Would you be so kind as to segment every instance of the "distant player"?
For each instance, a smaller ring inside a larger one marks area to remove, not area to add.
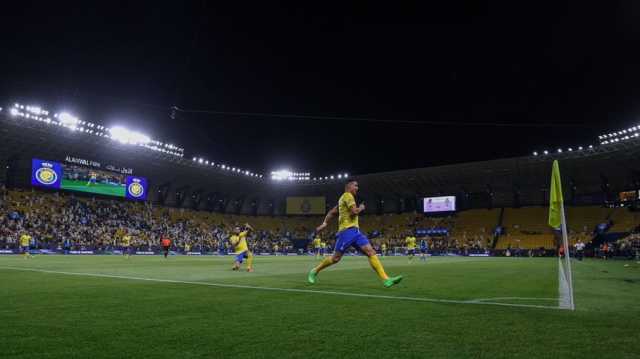
[[[122,249],[122,254],[128,259],[130,258],[131,250],[131,237],[126,231],[121,241]]]
[[[316,258],[317,259],[319,259],[321,254],[322,244],[322,242],[320,236],[316,234],[314,239],[313,240],[312,245],[313,245]]]
[[[412,261],[415,255],[416,245],[416,237],[411,235],[409,235],[405,238],[405,242],[407,249],[407,254],[409,258],[409,262],[413,262]]]
[[[162,237],[161,241],[161,245],[163,250],[163,253],[165,260],[168,256],[169,250],[171,245],[171,241],[167,235],[166,234]]]
[[[253,272],[254,270],[252,265],[253,261],[253,255],[249,249],[247,243],[246,239],[248,232],[254,230],[247,222],[243,231],[240,227],[235,227],[232,235],[230,239],[231,244],[234,248],[234,252],[236,255],[234,264],[232,268],[235,271],[240,269],[240,266],[245,258],[247,259],[247,272]]]
[[[32,238],[26,231],[23,231],[19,239],[22,255],[24,259],[32,258],[32,256],[29,251]]]
[[[326,251],[327,243],[323,241],[321,241],[320,255],[324,258]]]
[[[354,180],[349,180],[345,186],[345,192],[340,198],[338,204],[328,212],[322,224],[316,230],[318,233],[327,227],[329,221],[337,212],[339,225],[333,256],[325,259],[316,267],[311,270],[308,275],[308,282],[312,284],[316,283],[318,273],[328,267],[339,262],[348,248],[353,246],[368,256],[369,263],[376,272],[382,281],[385,287],[390,287],[401,282],[403,276],[390,277],[387,275],[375,251],[366,236],[359,231],[358,215],[365,210],[364,204],[356,205],[355,196],[358,190],[358,183]]]
[[[584,253],[585,245],[581,240],[577,240],[579,241],[575,244],[576,256],[576,258],[580,261],[582,261],[584,256]]]
[[[421,261],[425,261],[425,263],[427,259],[428,245],[427,241],[423,238],[420,241],[420,252],[421,258],[420,256]]]
[[[97,173],[93,171],[90,171],[89,175],[89,179],[87,183],[87,186],[90,186],[91,184],[95,185],[97,181]]]

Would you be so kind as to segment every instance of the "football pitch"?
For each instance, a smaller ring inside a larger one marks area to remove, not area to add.
[[[0,321],[1,353],[3,358],[217,358],[513,358],[638,358],[640,354],[640,266],[634,262],[587,260],[573,264],[576,311],[558,309],[558,261],[554,258],[503,258],[443,257],[431,258],[425,263],[415,259],[410,265],[405,257],[383,257],[388,274],[403,274],[405,278],[401,285],[388,289],[383,288],[364,257],[349,257],[319,275],[319,282],[312,286],[306,283],[306,272],[318,262],[312,257],[255,257],[255,273],[231,272],[232,257],[139,256],[126,259],[121,256],[40,256],[27,260],[17,256],[0,256]]]
[[[94,183],[87,186],[87,181],[81,181],[75,180],[63,179],[61,184],[61,188],[68,190],[86,192],[107,195],[114,196],[125,197],[126,192],[126,188],[122,185],[118,185],[99,183]]]

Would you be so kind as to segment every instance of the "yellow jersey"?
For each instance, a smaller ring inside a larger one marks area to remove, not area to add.
[[[321,243],[321,239],[318,237],[317,237],[313,240],[313,244],[314,248],[321,248],[322,244]]]
[[[384,252],[385,251],[387,247],[385,243],[384,242],[381,246],[381,248]]]
[[[249,250],[247,245],[246,238],[248,232],[247,231],[243,231],[239,233],[239,234],[231,236],[230,241],[236,253],[241,253]]]
[[[129,235],[124,235],[122,239],[122,245],[126,247],[130,246],[131,242],[131,236]]]
[[[321,242],[321,247],[322,249],[326,249],[327,244],[325,242]]]
[[[411,236],[407,236],[405,240],[407,248],[407,249],[412,250],[414,250],[416,247],[416,237]]]
[[[23,247],[29,246],[31,241],[31,236],[27,234],[24,234],[19,237],[20,244]]]
[[[340,198],[338,203],[339,221],[338,219],[339,225],[338,231],[353,227],[359,228],[358,215],[351,213],[351,207],[356,206],[355,197],[349,192],[345,192]]]

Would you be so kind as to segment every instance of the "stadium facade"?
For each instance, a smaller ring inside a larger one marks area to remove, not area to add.
[[[264,215],[285,215],[286,198],[292,196],[325,196],[327,207],[334,205],[342,189],[342,181],[273,181],[268,177],[246,176],[212,166],[203,166],[188,155],[178,156],[140,146],[126,144],[40,121],[35,121],[13,114],[5,108],[0,114],[0,180],[10,187],[30,187],[32,158],[63,162],[98,163],[102,168],[127,169],[137,176],[145,176],[149,182],[148,200],[164,205],[241,214]],[[370,213],[396,213],[419,210],[421,197],[452,195],[458,198],[458,209],[547,205],[551,163],[555,158],[560,161],[564,184],[565,197],[568,203],[576,205],[595,205],[617,202],[620,192],[633,191],[637,194],[640,187],[640,138],[632,137],[622,141],[613,141],[583,149],[520,157],[380,173],[362,174],[354,176],[361,184],[361,200],[366,202]]]

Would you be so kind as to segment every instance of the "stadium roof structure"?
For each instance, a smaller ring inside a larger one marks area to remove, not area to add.
[[[85,136],[61,127],[52,127],[33,121],[22,121],[2,110],[0,114],[0,162],[7,171],[1,171],[5,181],[16,186],[30,186],[31,158],[64,161],[67,156],[87,159],[117,166],[132,168],[135,175],[148,177],[151,189],[150,200],[170,205],[227,211],[233,213],[283,214],[286,196],[326,196],[328,206],[334,204],[342,190],[343,181],[309,182],[276,182],[266,178],[243,176],[211,166],[202,166],[190,159],[94,136]],[[443,195],[454,195],[459,197],[459,208],[475,208],[526,205],[542,205],[546,202],[552,160],[559,159],[568,200],[578,203],[596,204],[615,199],[618,191],[640,190],[640,138],[634,137],[624,141],[598,145],[573,151],[555,152],[547,154],[388,172],[357,175],[353,177],[360,182],[362,200],[379,213],[414,210],[420,197]]]

